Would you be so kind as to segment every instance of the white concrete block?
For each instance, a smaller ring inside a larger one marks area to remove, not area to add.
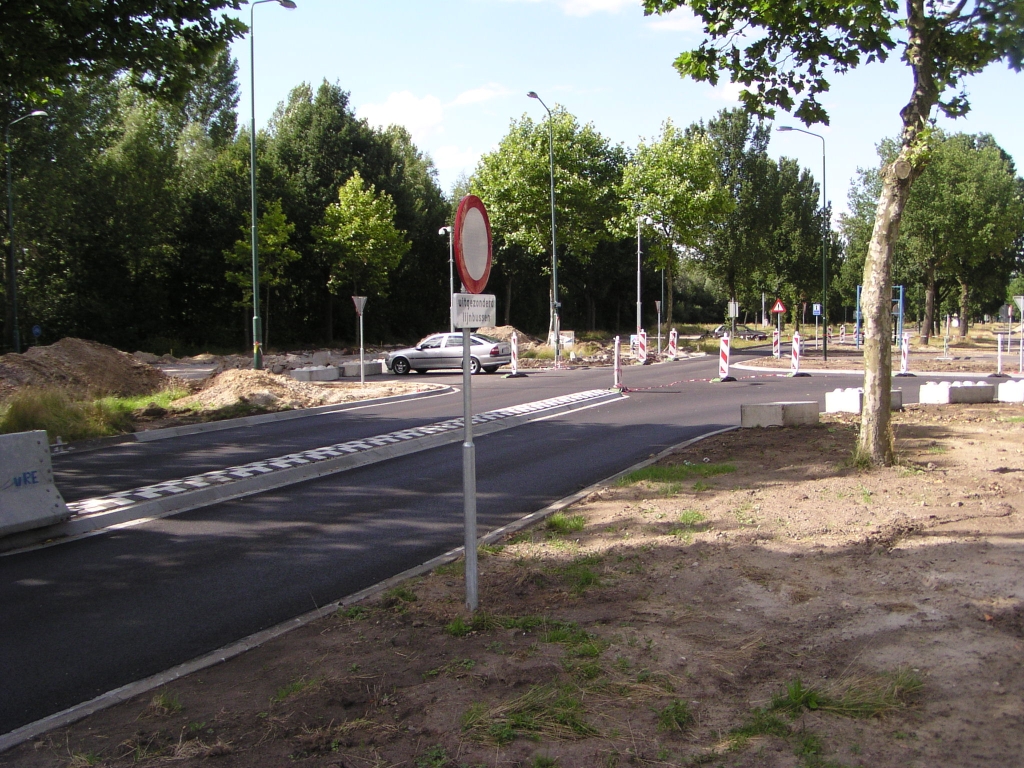
[[[1024,379],[1020,380],[1010,380],[1003,382],[998,385],[997,396],[997,400],[1001,402],[1024,403]]]
[[[758,404],[741,404],[741,427],[746,428],[776,426],[792,426],[818,423],[818,405],[816,401],[795,401]]]
[[[330,358],[330,352],[325,350],[322,350],[316,351],[312,354],[312,365],[315,367],[323,367],[328,365]]]
[[[826,412],[844,412],[860,414],[863,408],[863,388],[845,388],[826,393]],[[901,410],[903,406],[903,392],[900,388],[890,391],[891,405],[891,410]]]
[[[46,431],[33,431],[0,435],[0,536],[52,525],[70,517],[70,512],[53,481],[52,465]]]
[[[373,376],[382,375],[384,367],[383,361],[379,360],[365,361],[365,367],[364,376]],[[346,362],[341,367],[341,375],[345,377],[353,377],[358,378],[360,375],[360,365],[357,360],[356,362]]]
[[[339,379],[339,369],[334,366],[309,366],[311,367],[299,368],[291,371],[292,378],[299,381],[331,381]]]
[[[993,384],[985,382],[956,381],[954,382],[926,382],[920,389],[919,400],[921,404],[976,403],[991,402],[995,399],[995,388]]]

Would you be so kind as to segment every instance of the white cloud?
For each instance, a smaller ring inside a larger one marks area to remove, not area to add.
[[[513,92],[504,86],[496,83],[488,83],[487,85],[465,91],[457,96],[451,105],[458,106],[480,103],[503,97],[508,95]]]
[[[729,82],[730,83],[724,83],[714,88],[711,98],[715,100],[733,103],[738,103],[740,99],[740,92],[746,87],[741,84]]]
[[[678,32],[699,32],[703,30],[703,24],[692,13],[689,9],[684,7],[675,10],[666,15],[650,17],[647,23],[649,27],[657,31]]]
[[[506,0],[514,2],[554,2],[566,15],[582,17],[601,12],[617,13],[626,8],[638,8],[638,0]]]
[[[458,172],[464,170],[467,174],[471,173],[482,153],[471,148],[467,149],[452,145],[438,147],[430,152],[431,157],[439,171],[453,171]]]
[[[410,132],[414,141],[418,143],[428,136],[441,130],[443,115],[443,108],[441,102],[437,97],[430,95],[419,98],[409,91],[391,93],[384,104],[363,104],[357,110],[357,116],[367,119],[370,124],[381,127],[386,127],[393,124],[402,125]]]

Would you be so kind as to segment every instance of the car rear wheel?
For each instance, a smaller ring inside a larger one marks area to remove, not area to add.
[[[472,357],[470,360],[470,371],[471,375],[475,375],[479,373],[481,369],[481,365],[479,359]]]
[[[398,375],[405,375],[409,373],[410,369],[409,361],[400,357],[393,360],[392,367],[393,372]]]

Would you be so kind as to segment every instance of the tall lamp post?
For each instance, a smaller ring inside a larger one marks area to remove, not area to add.
[[[641,226],[643,217],[639,216],[637,218],[637,273],[636,330],[638,342],[642,327],[641,279],[641,260],[642,256],[641,243]]]
[[[255,79],[254,16],[254,10],[257,5],[269,2],[275,2],[287,9],[296,9],[296,3],[292,0],[256,0],[250,4],[250,50],[251,98],[250,152],[251,180],[251,241],[252,263],[253,317],[253,370],[261,370],[263,365],[262,343],[263,339],[259,303],[258,233],[257,204],[256,159]]]
[[[4,137],[4,144],[6,156],[7,218],[9,249],[7,264],[8,274],[8,314],[11,324],[12,346],[14,352],[20,353],[20,338],[18,321],[17,298],[17,265],[14,232],[13,204],[12,164],[10,137],[10,128],[16,124],[31,117],[47,117],[47,112],[40,110],[36,110],[12,121],[6,125]]]
[[[453,261],[453,228],[450,226],[445,226],[439,229],[438,234],[442,236],[448,234],[449,242],[449,284],[450,288],[449,293],[449,309],[450,333],[454,333],[454,320],[452,310],[452,304],[454,292]]]
[[[826,191],[825,140],[822,135],[792,126],[779,126],[776,131],[783,132],[798,132],[819,138],[822,143],[822,214],[823,218],[822,231],[822,314],[824,327],[823,332],[823,360],[827,362],[828,338],[827,289],[827,249],[829,230],[829,223],[825,217],[827,202]]]
[[[554,331],[554,351],[555,367],[558,368],[560,364],[560,331],[557,271],[556,228],[553,144],[553,117],[551,111],[535,91],[529,91],[527,96],[539,101],[548,114],[549,140],[550,197],[551,215],[552,261],[552,312]]]

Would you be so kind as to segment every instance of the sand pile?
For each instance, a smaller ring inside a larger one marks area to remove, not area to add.
[[[204,409],[214,409],[226,407],[242,402],[271,410],[312,407],[442,388],[435,384],[403,382],[374,382],[361,386],[358,381],[319,383],[300,382],[285,376],[249,369],[236,369],[223,372],[210,379],[202,391],[174,402],[174,408],[187,408],[197,405]]]
[[[169,380],[163,373],[128,354],[97,342],[74,338],[65,338],[51,345],[33,347],[23,354],[12,353],[0,356],[0,400],[10,395],[17,389],[24,387],[58,387],[83,396],[121,395],[126,396],[149,394],[165,387]]]

